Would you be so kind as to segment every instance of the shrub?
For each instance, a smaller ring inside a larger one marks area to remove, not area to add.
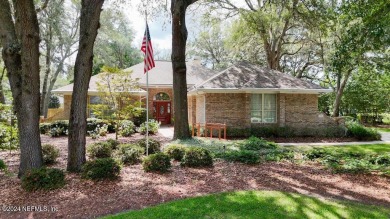
[[[120,123],[119,130],[119,134],[124,137],[128,137],[135,133],[135,126],[133,122],[129,120],[122,120]]]
[[[59,169],[53,168],[47,168],[43,167],[43,168],[36,169],[32,169],[32,170],[27,172],[22,178],[22,188],[28,191],[33,191],[42,189],[45,190],[50,190],[60,188],[64,186],[65,184],[65,175],[63,171]]]
[[[51,127],[51,123],[40,123],[39,125],[40,133],[43,134],[47,134],[49,131]]]
[[[161,152],[160,146],[160,142],[156,140],[149,138],[148,143],[148,154],[153,154],[159,152]],[[145,138],[136,142],[136,144],[143,148],[144,148],[146,154],[146,138]]]
[[[229,151],[221,155],[221,157],[225,160],[235,162],[239,162],[247,164],[256,164],[260,162],[260,158],[258,153],[254,151],[248,150],[240,150],[236,151]]]
[[[213,160],[210,151],[206,149],[197,147],[191,147],[187,149],[181,163],[182,166],[195,167],[213,166]]]
[[[251,129],[249,128],[229,128],[229,126],[226,130],[226,135],[229,137],[234,138],[245,137],[249,137],[251,132]]]
[[[95,131],[98,126],[100,127],[104,125],[105,124],[106,124],[103,120],[95,118],[87,118],[87,132],[90,131]]]
[[[160,125],[160,123],[155,120],[149,120],[148,124],[149,130],[148,129],[150,135],[151,134],[156,134],[158,131],[158,129]],[[145,122],[140,125],[139,132],[142,134],[146,134],[147,129],[146,122]]]
[[[144,150],[142,147],[132,144],[120,144],[118,147],[118,149],[116,155],[123,164],[126,164],[131,165],[139,163],[141,160],[142,155],[144,154]]]
[[[52,123],[51,123],[49,132],[49,136],[53,137],[66,136],[68,133],[69,124],[68,120],[59,120]]]
[[[372,170],[372,164],[368,161],[364,159],[358,160],[360,159],[348,159],[341,163],[332,163],[332,164],[328,166],[331,167],[335,172],[340,173],[366,173],[370,171],[371,168]]]
[[[252,136],[248,139],[245,140],[240,147],[243,150],[257,150],[268,149],[272,149],[277,148],[277,144],[276,144],[272,142],[267,142],[266,140]]]
[[[83,166],[81,176],[84,178],[93,180],[114,179],[118,178],[120,171],[121,167],[120,166],[114,159],[110,158],[100,158],[98,159],[86,162]]]
[[[7,168],[7,167],[4,161],[0,159],[0,170],[6,170]]]
[[[143,169],[147,172],[153,171],[162,172],[167,172],[170,168],[171,167],[170,158],[169,156],[163,153],[157,153],[148,156],[145,158],[144,159],[142,165],[143,165]]]
[[[310,160],[313,160],[325,157],[325,156],[330,153],[329,152],[323,149],[313,148],[315,149],[309,150],[309,151],[305,153],[306,158]]]
[[[59,157],[59,153],[60,153],[59,149],[55,148],[56,147],[50,144],[43,144],[42,146],[42,150],[43,160],[44,164],[48,164],[47,165],[55,163],[57,158]]]
[[[346,124],[347,126],[347,133],[349,136],[357,138],[359,140],[365,140],[369,141],[374,140],[380,140],[381,138],[381,136],[378,131],[375,130],[370,128],[365,127],[357,122],[350,122]]]
[[[50,97],[48,107],[49,108],[59,108],[60,106],[60,101],[58,97],[53,95],[51,96]]]
[[[118,148],[116,147],[120,144],[119,141],[118,141],[114,139],[109,139],[105,141],[105,142],[111,146],[112,150],[114,150]]]
[[[99,143],[95,143],[88,146],[87,151],[89,155],[92,159],[99,158],[107,158],[111,157],[112,153],[112,147],[110,143],[106,142],[97,142]]]
[[[134,108],[133,111],[133,116],[132,120],[135,126],[139,127],[140,125],[146,121],[146,109],[144,108]]]
[[[19,147],[18,140],[18,130],[15,123],[15,126],[12,126],[5,123],[1,123],[0,121],[0,150],[3,149],[15,149]]]
[[[177,161],[181,161],[185,153],[186,149],[186,147],[182,145],[169,145],[165,150],[165,151],[171,159],[173,159]]]
[[[269,161],[274,161],[278,162],[282,160],[292,160],[294,157],[294,152],[290,150],[286,149],[271,149],[267,150],[262,153],[261,153],[264,160]]]
[[[383,165],[390,166],[390,153],[386,154],[378,155],[375,155],[370,157],[369,159],[370,163],[374,164],[375,165]]]

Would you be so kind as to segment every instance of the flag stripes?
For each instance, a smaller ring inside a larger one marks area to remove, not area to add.
[[[142,44],[141,49],[141,51],[145,54],[144,61],[144,73],[155,67],[155,63],[154,61],[152,44],[149,30],[148,25],[146,22],[146,28]]]

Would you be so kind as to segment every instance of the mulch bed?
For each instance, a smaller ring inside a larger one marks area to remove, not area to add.
[[[168,201],[226,191],[247,190],[274,190],[292,192],[331,199],[351,200],[363,203],[390,207],[390,178],[372,174],[360,174],[356,175],[344,174],[334,174],[317,163],[296,164],[287,162],[276,163],[272,162],[253,166],[236,163],[230,163],[218,160],[212,168],[201,168],[197,169],[180,167],[179,163],[173,163],[172,171],[165,174],[145,173],[140,164],[122,168],[120,180],[96,182],[81,179],[77,174],[67,174],[67,183],[65,187],[54,191],[40,191],[29,193],[22,190],[20,186],[20,180],[15,176],[6,176],[0,172],[0,206],[38,206],[55,207],[57,211],[53,212],[8,212],[0,211],[0,218],[93,218],[104,215],[116,213],[132,209],[140,209]],[[50,139],[43,136],[41,141],[57,145],[61,150],[61,160],[54,166],[65,169],[66,165],[66,150],[67,138]],[[14,151],[11,155],[7,152],[0,152],[0,157],[5,159],[12,172],[17,173],[18,156]],[[162,137],[156,136],[159,140],[168,141]],[[123,142],[131,141],[127,139],[119,139]],[[142,136],[135,136],[135,138],[142,138]],[[89,139],[89,143],[94,141]]]

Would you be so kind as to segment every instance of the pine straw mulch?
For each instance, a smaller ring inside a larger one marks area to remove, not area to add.
[[[141,164],[122,168],[120,179],[113,181],[94,182],[81,179],[77,174],[67,174],[67,183],[64,188],[48,192],[40,191],[29,193],[22,190],[19,181],[16,176],[7,176],[0,173],[0,205],[13,206],[40,206],[55,207],[57,212],[23,212],[11,213],[0,211],[0,218],[93,218],[104,215],[116,213],[132,209],[139,209],[173,200],[219,192],[241,190],[273,190],[293,192],[324,198],[356,201],[361,203],[378,205],[390,207],[390,178],[371,174],[352,175],[348,174],[334,174],[320,165],[315,163],[294,164],[289,162],[273,163],[267,163],[253,166],[236,163],[230,163],[218,160],[212,168],[201,168],[197,169],[180,167],[178,163],[174,163],[171,172],[165,174],[149,173],[143,172]],[[18,155],[10,155],[5,152],[0,152],[0,157],[5,158],[7,164],[11,166],[11,171],[16,173]],[[60,138],[53,140],[43,138],[43,143],[47,140],[56,145],[61,145],[61,156],[66,155],[66,138]],[[54,166],[65,169],[66,163],[63,156],[59,163]]]

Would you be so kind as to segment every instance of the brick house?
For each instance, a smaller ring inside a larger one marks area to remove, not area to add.
[[[297,128],[306,127],[331,127],[337,125],[336,121],[318,111],[318,95],[322,93],[331,92],[331,90],[304,80],[298,79],[287,74],[243,62],[234,65],[218,73],[201,66],[198,61],[187,62],[188,107],[189,111],[189,123],[225,123],[228,127],[245,128],[261,126],[276,126],[281,127],[285,126]],[[156,119],[164,124],[171,124],[173,115],[172,66],[171,62],[165,61],[156,61],[156,67],[149,72],[149,107],[149,115]],[[129,68],[133,71],[132,76],[139,79],[141,90],[133,92],[142,102],[146,104],[146,77],[143,71],[143,62]],[[64,87],[54,90],[53,93],[64,96],[64,110],[56,119],[69,119],[71,95],[73,88],[73,83]],[[93,76],[90,83],[88,102],[93,105],[97,99],[98,93],[96,86],[97,77]]]

